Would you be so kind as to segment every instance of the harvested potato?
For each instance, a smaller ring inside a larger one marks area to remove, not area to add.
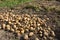
[[[21,14],[21,15],[10,13],[6,13],[8,14],[3,14],[1,15],[0,13],[0,18],[1,20],[0,21],[3,23],[1,24],[0,25],[2,25],[0,28],[1,30],[3,27],[3,30],[7,30],[8,31],[9,30],[13,32],[11,33],[16,33],[18,36],[25,35],[23,36],[25,40],[27,40],[34,36],[34,34],[36,38],[34,39],[36,40],[43,40],[41,39],[46,40],[47,40],[49,39],[47,38],[52,39],[55,37],[55,33],[54,32],[51,28],[51,27],[46,24],[47,22],[48,20],[49,22],[49,18],[42,19],[37,16],[39,15],[36,15],[32,14],[34,15],[30,14]],[[46,15],[45,16],[46,18]]]

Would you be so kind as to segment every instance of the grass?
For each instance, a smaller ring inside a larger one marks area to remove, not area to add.
[[[23,3],[33,1],[31,0],[0,0],[0,7],[10,7]]]

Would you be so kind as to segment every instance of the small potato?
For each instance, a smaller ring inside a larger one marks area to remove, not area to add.
[[[44,36],[43,38],[46,40],[48,39]]]
[[[52,31],[51,30],[52,36],[55,36],[55,33]]]
[[[30,15],[26,14],[25,15],[26,17],[30,17]]]
[[[9,24],[11,24],[11,21],[9,21]]]
[[[9,29],[13,32],[15,31],[13,28]]]
[[[19,28],[17,27],[14,29],[17,30]]]
[[[49,34],[46,32],[44,32],[44,35],[48,36]]]
[[[16,22],[17,23],[19,23],[17,19]]]
[[[37,37],[35,40],[39,40]]]
[[[27,18],[28,22],[30,19],[31,18]]]
[[[22,30],[21,33],[24,34],[24,30]]]
[[[19,31],[17,34],[17,36],[20,36],[21,35]]]
[[[50,40],[54,40],[53,37],[49,37]]]
[[[41,35],[42,33],[42,31],[38,31],[40,32]]]
[[[32,27],[30,27],[30,30],[34,30],[34,28]]]
[[[32,22],[34,21],[30,20],[30,24],[34,23]]]
[[[44,22],[46,22],[46,19],[43,19]]]
[[[21,23],[18,22],[18,23],[21,27]]]
[[[39,22],[37,25],[38,26],[40,26]]]
[[[29,26],[25,27],[28,29],[31,27]]]
[[[13,17],[15,16],[14,14]]]
[[[10,25],[5,26],[7,27],[7,30],[10,30]]]
[[[41,28],[40,26],[40,30],[43,30],[42,26]]]
[[[14,25],[14,28],[16,28],[16,25]]]
[[[44,35],[40,34],[41,37]]]
[[[28,28],[27,30],[26,28],[25,31],[29,32]]]
[[[20,31],[18,30],[14,31],[17,33],[20,33]]]
[[[28,39],[28,35],[26,34],[25,33],[24,38],[26,40]]]
[[[1,30],[3,28],[1,27],[0,27]]]
[[[24,20],[27,20],[27,17],[25,17]]]
[[[31,32],[30,31],[29,36],[33,36],[34,34],[35,33]]]
[[[20,28],[20,30],[25,30],[22,28]]]
[[[46,18],[46,20],[49,20],[49,18]]]
[[[47,24],[44,25],[47,27]]]
[[[1,28],[5,29],[6,25],[5,24],[1,24],[4,26]]]
[[[48,26],[48,30],[51,30],[50,26],[49,28]]]
[[[21,20],[21,17],[18,17],[18,20]]]

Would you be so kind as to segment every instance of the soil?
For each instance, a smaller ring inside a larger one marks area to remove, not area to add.
[[[37,1],[30,2],[19,5],[9,8],[7,7],[2,8],[1,6],[0,11],[0,13],[13,12],[11,13],[18,14],[26,14],[24,13],[30,14],[34,14],[39,15],[40,18],[44,19],[46,14],[46,18],[47,17],[50,19],[47,23],[47,25],[51,26],[52,30],[54,30],[56,37],[55,36],[56,40],[60,40],[60,2],[58,1],[41,1],[37,0]],[[9,32],[2,30],[0,30],[0,40],[20,40],[19,36],[18,38],[16,37],[15,36],[15,35]]]

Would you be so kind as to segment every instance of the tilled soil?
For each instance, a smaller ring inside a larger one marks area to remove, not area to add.
[[[11,36],[11,37],[9,36],[9,34],[8,35],[7,37],[6,40],[15,40],[16,39],[16,40],[24,40],[25,37],[26,36],[27,39],[29,39],[29,40],[34,40],[35,39],[35,40],[59,40],[60,39],[60,2],[57,1],[33,1],[33,2],[29,2],[29,3],[22,4],[17,6],[19,6],[11,7],[11,8],[7,8],[7,7],[6,8],[0,8],[0,13],[11,13],[16,16],[15,14],[19,14],[19,15],[22,15],[23,17],[22,18],[26,18],[22,14],[28,14],[28,15],[31,15],[32,14],[32,15],[37,15],[39,19],[41,18],[41,19],[45,19],[48,18],[49,20],[45,22],[47,24],[47,26],[49,26],[54,33],[55,34],[55,36],[50,37],[52,35],[52,33],[50,34],[50,30],[48,34],[50,35],[46,36],[47,37],[47,39],[44,39],[45,36],[43,36],[42,38],[41,37],[37,36],[39,34],[41,35],[40,33],[36,34],[34,36],[31,37],[29,37],[29,34],[31,32],[27,33],[27,35],[24,34],[23,36],[20,38],[20,37],[18,38],[15,37],[16,35],[13,32],[11,32],[12,34],[10,34],[10,35],[15,35],[13,37]],[[2,31],[2,33],[5,33],[0,35],[4,35],[4,36],[1,36],[1,38],[0,39],[3,40],[5,39],[5,36],[7,33],[10,33],[10,32],[8,32],[5,30],[5,31]],[[26,26],[27,24],[26,25],[24,23],[20,23]],[[8,36],[11,38],[9,39]],[[43,28],[43,31],[44,31],[44,28]],[[37,32],[37,29],[36,29],[36,32]],[[19,34],[19,35],[22,35],[22,34]],[[30,16],[31,18],[32,16]],[[46,29],[48,29],[48,27]],[[32,35],[34,32],[33,32]],[[24,22],[22,21],[22,22]],[[27,22],[25,21],[25,22]],[[3,22],[3,23],[5,23]],[[46,27],[44,26],[44,27]],[[44,34],[42,33],[42,34]],[[23,38],[21,39],[21,38]],[[3,14],[2,14],[3,15]],[[19,17],[20,17],[20,16]],[[32,19],[31,20],[32,20]],[[1,21],[1,20],[0,20]],[[34,20],[33,21],[34,21]],[[29,22],[29,21],[28,21]],[[37,27],[37,26],[36,26]],[[23,27],[24,28],[24,27]],[[25,30],[25,29],[24,29]],[[28,36],[27,36],[28,35]],[[35,38],[36,38],[36,39]],[[49,39],[50,38],[50,39]]]

